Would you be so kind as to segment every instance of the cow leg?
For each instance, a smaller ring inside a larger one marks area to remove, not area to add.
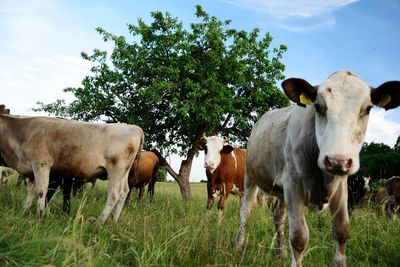
[[[281,256],[285,258],[287,257],[287,253],[284,242],[284,231],[286,216],[287,216],[286,209],[286,205],[284,201],[280,199],[279,199],[275,202],[274,213],[274,222],[277,234],[277,245],[281,252]]]
[[[346,244],[349,234],[349,217],[347,207],[347,190],[346,186],[347,182],[343,181],[339,186],[335,194],[330,202],[330,211],[333,217],[333,235],[335,244],[335,248],[334,257],[332,262],[332,266],[346,266],[346,262],[345,251]]]
[[[36,192],[38,195],[38,203],[37,210],[40,218],[43,218],[45,213],[46,195],[48,190],[50,169],[41,165],[45,165],[43,163],[38,166],[33,166],[33,168],[35,179],[35,188]]]
[[[214,198],[212,190],[211,177],[210,175],[210,178],[207,172],[207,192],[208,196],[206,208],[206,212],[205,214],[206,218],[208,218],[210,213],[210,209],[211,209],[214,203]]]
[[[63,179],[63,211],[69,214],[70,212],[70,200],[72,188],[72,183],[73,183],[72,179],[64,178]]]
[[[128,193],[129,191],[128,178],[129,170],[128,170],[120,183],[120,185],[119,198],[114,211],[113,216],[113,217],[115,224],[118,220],[123,207]]]
[[[143,186],[139,187],[138,197],[137,201],[139,202],[143,197],[145,189],[145,185],[141,185]]]
[[[302,256],[304,251],[308,244],[309,238],[309,230],[305,219],[304,210],[304,204],[301,198],[297,198],[293,196],[289,196],[286,193],[285,198],[285,202],[288,204],[289,234],[292,255],[291,264],[292,267],[297,266],[301,266],[302,262]],[[290,192],[289,190],[285,192]]]
[[[54,177],[52,177],[49,182],[48,190],[46,195],[46,199],[48,203],[52,198],[58,187],[61,186],[62,180],[62,178]]]
[[[23,209],[25,214],[26,213],[29,211],[30,207],[31,208],[34,196],[35,189],[34,182],[29,178],[27,182],[27,196],[24,202]]]
[[[236,243],[236,249],[239,250],[243,250],[245,243],[245,228],[247,220],[248,217],[252,208],[256,202],[257,193],[258,191],[258,187],[253,182],[248,179],[247,174],[246,175],[244,179],[244,195],[243,199],[241,203],[240,214],[240,224],[235,243]]]
[[[156,167],[153,172],[152,178],[149,183],[148,190],[149,195],[150,193],[150,202],[154,201],[153,200],[155,187],[155,184],[157,180],[158,174],[158,167]]]
[[[221,224],[222,222],[224,209],[225,203],[232,189],[233,185],[234,184],[227,183],[229,184],[224,183],[224,187],[218,203],[218,224]]]
[[[101,214],[97,220],[97,224],[99,224],[104,223],[115,206],[118,201],[119,195],[119,191],[120,183],[118,180],[117,181],[113,175],[109,175],[108,190],[108,194],[106,204]]]
[[[127,202],[130,198],[131,193],[133,189],[134,188],[129,186],[128,195],[127,193],[126,202]]]
[[[148,193],[150,196],[150,202],[154,201],[153,200],[154,194],[155,183],[155,180],[151,180],[148,186]]]

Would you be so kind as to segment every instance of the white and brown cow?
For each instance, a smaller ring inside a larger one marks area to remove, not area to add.
[[[113,210],[114,222],[118,219],[128,192],[128,173],[137,154],[142,149],[144,136],[141,128],[137,126],[119,123],[109,124],[91,123],[45,117],[20,117],[2,114],[0,118],[0,153],[7,164],[25,177],[30,177],[27,187],[28,194],[24,204],[24,211],[30,209],[36,191],[38,198],[38,216],[43,217],[45,209],[45,201],[49,183],[49,176],[60,177],[64,179],[98,177],[106,174],[108,180],[108,196],[105,208],[98,219],[99,224],[104,222]],[[10,113],[1,106],[0,110],[6,111],[1,113]]]
[[[205,136],[199,141],[195,143],[196,147],[200,150],[204,150],[205,157],[204,158],[204,166],[206,170],[208,199],[207,204],[207,212],[210,210],[214,202],[214,197],[219,196],[218,208],[219,214],[219,222],[221,222],[225,203],[230,193],[242,195],[243,191],[243,184],[246,154],[246,150],[234,147],[228,144],[227,140],[216,136],[207,137]]]
[[[347,207],[347,176],[355,173],[359,168],[359,154],[365,135],[370,109],[375,105],[390,109],[397,107],[400,102],[400,81],[394,81],[385,83],[373,90],[355,74],[349,71],[339,71],[334,73],[318,87],[311,86],[306,80],[295,78],[286,80],[281,84],[287,96],[298,105],[266,112],[253,128],[248,143],[244,198],[241,205],[240,222],[236,243],[238,249],[243,248],[245,239],[245,225],[250,211],[256,198],[257,186],[267,192],[277,195],[280,201],[274,212],[274,220],[277,231],[277,240],[279,248],[285,253],[283,237],[284,224],[287,209],[289,219],[289,234],[292,256],[292,266],[301,266],[303,253],[309,241],[309,233],[304,213],[305,205],[316,212],[328,206],[333,217],[334,256],[332,266],[342,266],[346,265],[345,248],[349,231],[349,217]]]

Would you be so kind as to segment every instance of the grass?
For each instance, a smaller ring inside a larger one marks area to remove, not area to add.
[[[106,183],[97,183],[94,189],[86,188],[84,195],[71,198],[71,214],[67,215],[62,212],[62,194],[58,192],[48,206],[44,220],[39,220],[34,207],[30,214],[22,214],[22,204],[26,194],[24,188],[16,188],[14,177],[7,185],[0,188],[0,265],[21,266],[202,266],[289,266],[289,259],[281,259],[274,248],[275,242],[274,237],[275,233],[271,211],[261,206],[255,207],[251,214],[247,229],[248,244],[244,253],[236,253],[233,243],[239,223],[239,199],[230,195],[225,211],[223,224],[218,226],[216,207],[207,221],[204,216],[207,195],[205,184],[196,183],[192,184],[193,201],[183,204],[178,187],[175,183],[156,183],[154,202],[150,203],[147,195],[138,205],[133,197],[124,209],[117,225],[110,220],[103,225],[98,226],[93,223],[104,207],[106,199]],[[351,235],[346,252],[349,266],[400,266],[400,237],[398,233],[399,223],[377,215],[372,207],[353,210],[351,218]],[[310,241],[303,260],[304,266],[328,266],[333,255],[333,243],[329,213],[314,214],[307,212],[306,216],[310,231]]]

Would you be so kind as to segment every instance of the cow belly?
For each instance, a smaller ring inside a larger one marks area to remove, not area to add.
[[[287,120],[290,114],[291,108],[286,108],[284,109],[271,111],[264,114],[254,127],[250,136],[247,151],[247,160],[246,171],[249,178],[265,192],[269,193],[273,192],[282,193],[283,182],[281,178],[284,168],[284,151],[287,133]]]

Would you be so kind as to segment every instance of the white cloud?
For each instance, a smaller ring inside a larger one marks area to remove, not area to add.
[[[0,34],[3,40],[0,44],[0,90],[2,94],[0,102],[6,104],[11,110],[13,114],[28,115],[38,115],[29,109],[36,107],[37,100],[49,103],[61,98],[71,100],[72,96],[64,93],[62,89],[72,86],[79,86],[81,81],[89,72],[91,63],[80,58],[81,51],[90,51],[95,47],[102,49],[106,46],[94,30],[81,25],[80,18],[76,17],[73,11],[61,6],[60,2],[48,0],[39,1],[0,1]]]
[[[331,28],[335,25],[336,21],[332,14],[338,9],[359,1],[357,0],[327,0],[323,1],[317,0],[270,0],[266,1],[252,0],[222,0],[222,1],[244,8],[248,9],[263,15],[267,15],[273,18],[273,23],[275,23],[277,27],[291,31],[299,32],[312,31],[324,28]]]
[[[252,0],[222,0],[225,2],[240,6],[244,8],[250,9],[269,14],[271,16],[278,19],[284,19],[294,17],[308,18],[313,17],[322,16],[331,13],[340,8],[358,1],[359,0],[326,0],[322,1],[318,0],[270,0],[266,1]]]
[[[371,114],[369,120],[365,141],[369,143],[373,142],[378,143],[384,143],[392,147],[393,147],[397,139],[400,134],[400,124],[393,121],[391,121],[386,118],[389,114],[389,113],[394,111],[385,111],[382,109],[376,109],[371,111]]]

